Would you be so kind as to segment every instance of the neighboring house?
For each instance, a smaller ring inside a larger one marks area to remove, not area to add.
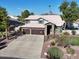
[[[31,34],[44,35],[46,36],[50,34],[54,34],[56,31],[56,33],[60,33],[61,30],[64,23],[64,21],[62,21],[61,17],[58,15],[31,15],[27,18],[25,18],[25,23],[26,21],[25,25],[21,26],[20,26],[26,34]]]
[[[20,25],[21,23],[22,22],[18,21],[18,17],[10,16],[8,17],[10,17],[9,20],[9,24],[15,26],[16,27]]]
[[[79,19],[77,19],[73,24],[74,28],[75,28],[79,29]]]
[[[13,28],[20,26],[22,24],[19,20],[18,22],[18,17],[10,16],[9,14],[9,18],[10,17],[8,21],[10,28],[8,29],[13,30],[15,29]]]
[[[69,30],[78,30],[79,28],[79,19],[77,19],[77,20],[72,23],[73,22],[70,22],[66,23],[66,28],[64,29]],[[65,28],[65,23],[64,26]]]
[[[70,29],[65,28],[67,29],[62,31],[63,32],[68,32],[71,36],[72,34],[73,29],[75,31],[75,35],[79,35],[79,19],[78,19],[73,23],[72,24],[69,28]]]

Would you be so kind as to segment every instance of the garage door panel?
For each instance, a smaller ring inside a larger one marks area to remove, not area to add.
[[[30,29],[25,29],[22,31],[26,33],[26,34],[30,34]]]
[[[44,30],[39,30],[33,29],[31,32],[31,34],[43,35],[44,35]]]

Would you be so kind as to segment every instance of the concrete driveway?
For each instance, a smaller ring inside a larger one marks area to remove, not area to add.
[[[0,50],[0,57],[11,57],[10,59],[13,57],[15,59],[19,58],[26,59],[41,59],[41,56],[40,58],[42,49],[44,38],[44,36],[42,35],[24,35],[22,36],[21,36],[16,39],[9,44],[8,47],[4,48],[5,49]],[[2,58],[0,58],[0,59],[1,59]],[[5,58],[5,59],[6,59],[7,58]]]

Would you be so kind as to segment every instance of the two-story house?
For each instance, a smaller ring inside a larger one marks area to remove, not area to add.
[[[31,15],[27,18],[25,18],[25,25],[21,26],[21,27],[26,34],[34,35],[32,34],[39,35],[45,35],[46,36],[50,34],[54,34],[55,32],[58,33],[60,32],[64,23],[64,22],[59,15]]]

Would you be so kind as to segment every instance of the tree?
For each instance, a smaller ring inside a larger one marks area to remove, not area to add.
[[[19,21],[24,21],[22,17],[21,16],[17,16]]]
[[[24,18],[27,18],[30,14],[31,13],[27,10],[24,10],[21,14],[21,16],[18,16],[18,20],[23,21],[24,21]]]
[[[8,21],[9,19],[6,9],[2,7],[0,7],[0,31],[2,32],[6,31],[6,36],[7,38],[8,26]]]
[[[31,13],[27,10],[24,10],[21,14],[22,18],[27,18],[30,14]]]
[[[33,11],[32,13],[31,11],[30,15],[34,15]]]
[[[74,1],[72,1],[70,5],[71,13],[71,20],[72,22],[77,20],[79,17],[79,8],[76,2]]]
[[[0,7],[0,29],[1,31],[5,31],[5,30],[7,26],[7,19],[8,21],[7,17],[8,18],[6,9],[2,7]]]
[[[1,31],[5,30],[5,19],[4,19],[7,15],[6,9],[2,7],[0,7],[0,29]]]
[[[66,1],[65,1],[60,5],[59,9],[60,7],[60,12],[62,12],[61,16],[63,19],[64,21],[65,19],[66,25],[67,23],[70,27],[71,26],[73,22],[77,20],[79,17],[79,8],[76,2],[74,1],[70,2],[70,3]]]
[[[60,13],[61,11],[63,15],[68,7],[69,3],[70,2],[65,1],[60,5],[59,9],[60,7]]]

